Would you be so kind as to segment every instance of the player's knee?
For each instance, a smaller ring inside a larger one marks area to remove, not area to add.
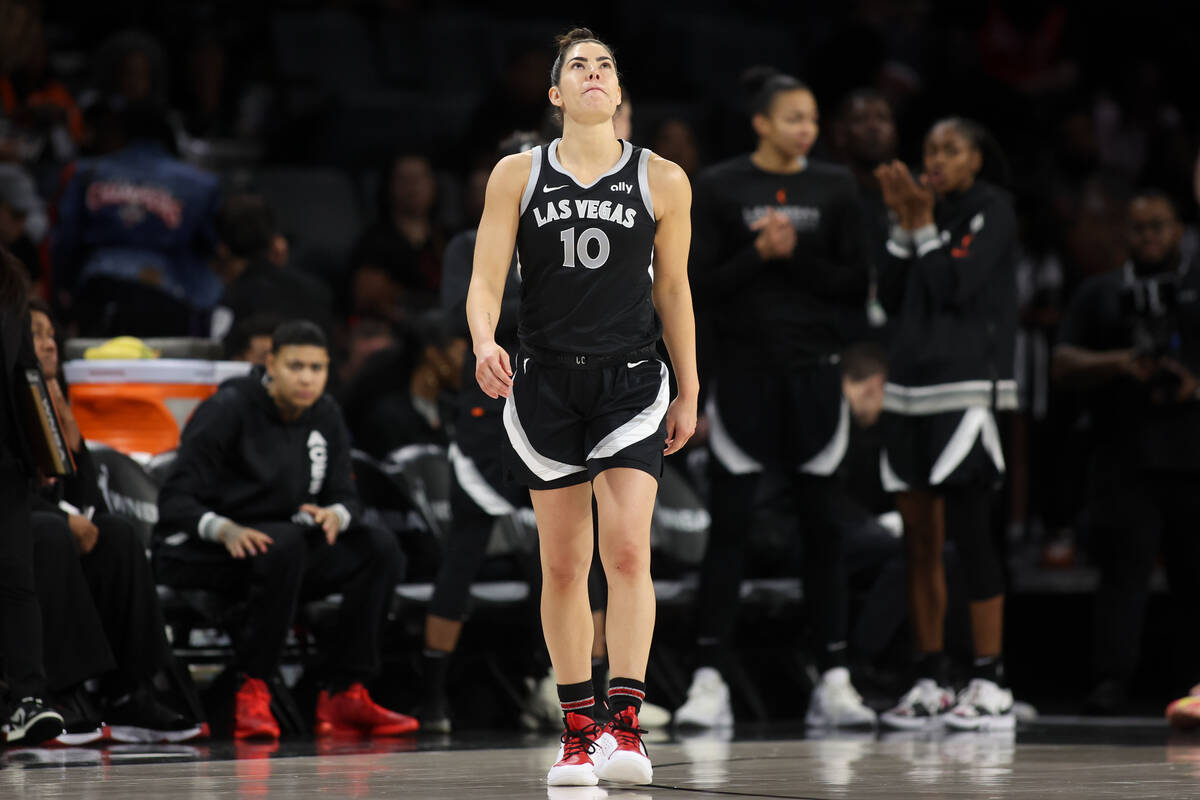
[[[650,565],[650,551],[648,541],[637,540],[630,538],[623,538],[618,541],[609,543],[602,549],[602,560],[606,575],[610,581],[640,577],[648,573]]]
[[[561,553],[544,554],[542,559],[543,577],[543,582],[547,585],[557,589],[564,589],[574,587],[586,583],[587,577],[590,567],[590,556],[565,552]]]

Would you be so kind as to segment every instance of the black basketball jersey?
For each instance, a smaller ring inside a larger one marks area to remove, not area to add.
[[[518,260],[522,283],[518,334],[522,345],[561,352],[603,355],[635,351],[651,346],[660,338],[661,327],[652,303],[653,251],[656,226],[647,173],[651,152],[622,140],[623,154],[610,171],[584,186],[559,163],[556,153],[559,140],[532,149],[532,166],[521,203],[517,237]]]

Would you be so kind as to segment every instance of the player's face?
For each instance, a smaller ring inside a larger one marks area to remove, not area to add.
[[[54,328],[49,317],[44,312],[33,310],[31,314],[31,325],[35,352],[44,374],[48,379],[57,376],[58,370],[58,353]]]
[[[596,124],[612,118],[621,100],[621,91],[618,80],[616,65],[611,53],[603,46],[594,42],[583,42],[574,46],[565,54],[558,85],[551,87],[549,94],[551,103],[562,108],[564,116],[582,124]]]
[[[817,103],[812,93],[806,89],[797,89],[778,93],[773,100],[767,114],[755,116],[754,126],[759,136],[785,155],[798,158],[807,155],[815,143],[819,132]]]
[[[1130,247],[1132,257],[1138,262],[1144,264],[1159,264],[1165,261],[1178,250],[1183,231],[1181,226],[1171,205],[1161,198],[1153,197],[1138,197],[1131,202],[1129,211]]]
[[[869,427],[877,421],[882,411],[885,391],[885,375],[880,373],[861,380],[853,380],[847,377],[843,379],[843,391],[856,422],[863,427]]]
[[[935,126],[927,136],[924,145],[924,167],[930,185],[936,193],[941,194],[966,190],[973,184],[982,164],[981,155],[966,136],[953,123],[945,122]]]
[[[897,146],[895,121],[889,104],[884,100],[877,98],[858,98],[853,102],[846,119],[847,145],[850,155],[855,161],[867,164],[879,164],[894,158]]]
[[[320,397],[324,390],[328,376],[329,356],[325,348],[313,345],[285,345],[267,356],[266,368],[271,380],[269,391],[278,405],[287,410],[302,411],[312,406]]]

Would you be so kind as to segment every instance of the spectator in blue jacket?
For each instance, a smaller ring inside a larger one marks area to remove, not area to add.
[[[53,279],[58,301],[72,313],[82,335],[185,335],[202,332],[208,311],[217,303],[223,286],[210,265],[217,239],[216,222],[220,199],[218,178],[179,160],[171,151],[171,135],[161,108],[149,102],[127,105],[118,115],[121,146],[112,153],[80,161],[65,189],[52,241]]]

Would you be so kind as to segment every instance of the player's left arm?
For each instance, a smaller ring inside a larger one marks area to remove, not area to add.
[[[695,431],[699,388],[697,367],[695,322],[687,270],[691,233],[691,186],[684,171],[671,161],[653,155],[648,164],[649,186],[657,223],[654,251],[654,266],[653,302],[663,324],[663,337],[675,372],[678,394],[667,412],[667,445],[664,452],[668,455],[681,449]]]

